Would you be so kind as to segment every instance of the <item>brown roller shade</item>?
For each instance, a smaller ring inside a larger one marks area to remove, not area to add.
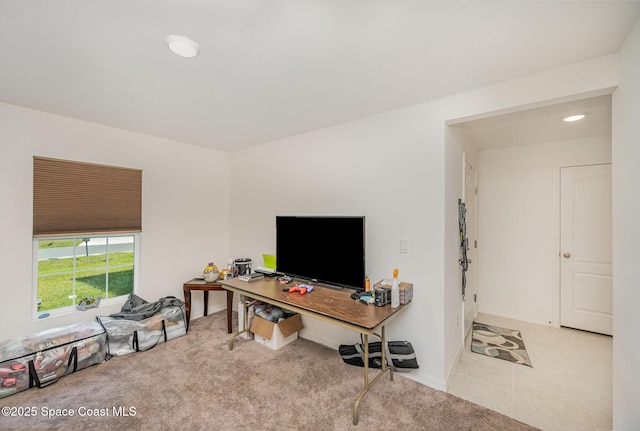
[[[135,232],[141,232],[141,204],[142,170],[133,169],[46,158],[34,157],[34,183],[33,236],[46,236]]]

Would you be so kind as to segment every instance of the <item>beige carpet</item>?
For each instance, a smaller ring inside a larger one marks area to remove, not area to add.
[[[359,425],[352,425],[352,410],[355,399],[363,385],[362,369],[344,364],[337,352],[301,338],[276,352],[251,340],[238,339],[233,351],[228,350],[225,313],[221,312],[191,322],[188,335],[160,345],[149,351],[117,358],[65,377],[49,387],[29,390],[0,400],[0,407],[28,407],[36,416],[16,418],[0,415],[0,429],[127,430],[398,430],[532,430],[536,429],[485,408],[419,384],[396,374],[392,383],[386,375],[361,401]],[[75,416],[44,417],[43,412],[49,409],[69,409]],[[114,416],[113,408],[122,410],[136,415]],[[79,416],[87,410],[109,416]]]

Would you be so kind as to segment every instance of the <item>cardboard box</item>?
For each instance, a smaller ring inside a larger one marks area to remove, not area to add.
[[[405,305],[411,301],[413,297],[413,283],[401,282],[399,284],[399,294],[400,304]],[[393,280],[391,279],[386,279],[380,281],[374,285],[373,289],[381,287],[390,288],[392,284]]]
[[[298,331],[304,328],[300,314],[295,314],[277,323],[271,322],[258,316],[254,316],[251,326],[251,330],[254,334],[254,340],[274,350],[276,350],[292,342],[298,338]]]

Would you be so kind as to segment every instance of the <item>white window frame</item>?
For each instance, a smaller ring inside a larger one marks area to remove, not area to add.
[[[140,231],[132,233],[108,234],[82,235],[57,236],[47,237],[34,237],[32,244],[33,249],[32,256],[32,319],[37,320],[42,313],[46,313],[50,316],[57,316],[75,313],[83,313],[83,311],[78,310],[75,305],[57,308],[48,310],[38,311],[38,271],[39,241],[49,239],[61,239],[76,238],[80,237],[85,238],[98,238],[132,236],[134,237],[134,256],[133,293],[138,295],[139,289],[142,235]],[[121,303],[128,295],[121,295],[105,299],[100,300],[100,306],[107,306],[113,304]]]

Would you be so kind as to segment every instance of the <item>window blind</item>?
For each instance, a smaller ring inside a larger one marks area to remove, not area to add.
[[[142,170],[39,157],[34,157],[33,233],[33,237],[130,232],[141,232],[141,204]]]

